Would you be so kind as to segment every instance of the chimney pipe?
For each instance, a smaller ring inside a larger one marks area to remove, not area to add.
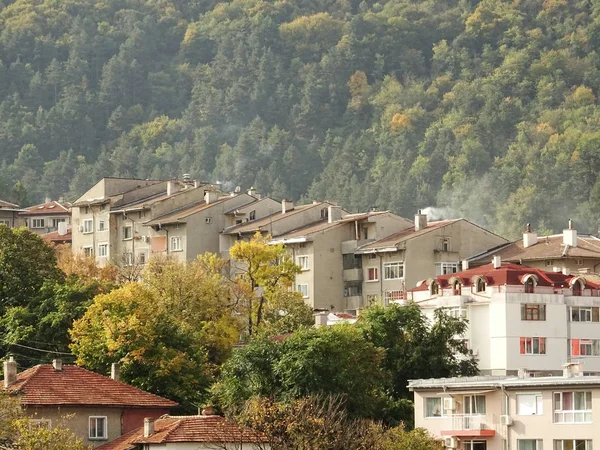
[[[7,388],[11,385],[15,383],[17,378],[17,363],[11,355],[9,359],[4,361],[4,387]]]
[[[153,418],[148,417],[144,418],[144,438],[147,438],[154,434],[154,430],[155,420],[154,418]]]
[[[414,220],[415,226],[415,231],[419,231],[424,229],[427,228],[427,215],[423,214],[421,210],[418,210],[418,212],[415,216],[415,222]]]
[[[327,326],[328,313],[327,313],[320,312],[315,314],[315,327]]]
[[[573,221],[569,218],[568,224],[568,228],[564,230],[563,231],[563,244],[566,246],[577,247],[577,232],[578,231],[573,228]]]
[[[45,203],[50,203],[52,201],[50,197],[46,197],[45,199]]]
[[[492,261],[492,262],[494,269],[499,269],[501,266],[501,257],[498,255],[494,255]]]
[[[283,199],[281,203],[282,209],[281,211],[283,215],[290,211],[294,209],[294,204],[292,201]]]
[[[341,212],[341,208],[340,206],[336,206],[330,205],[328,208],[328,223],[333,223],[338,221],[341,220],[342,216]]]
[[[63,364],[61,359],[54,359],[52,362],[53,368],[57,371],[62,371],[63,369]]]
[[[208,204],[214,203],[218,198],[218,194],[216,191],[212,190],[206,190],[204,195],[205,203]]]
[[[462,270],[464,271],[469,269],[469,261],[467,260],[462,260],[461,266],[462,264]]]
[[[531,226],[528,222],[525,232],[523,234],[523,248],[527,248],[536,244],[537,242],[537,234],[531,231]]]
[[[201,415],[205,416],[209,416],[214,415],[214,411],[212,407],[209,406],[202,409],[201,414]]]
[[[112,363],[111,366],[111,378],[116,381],[119,381],[120,375],[120,364],[118,363]]]

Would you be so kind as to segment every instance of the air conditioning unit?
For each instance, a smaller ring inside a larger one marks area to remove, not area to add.
[[[452,449],[457,448],[457,441],[455,437],[445,437],[444,440],[444,444],[446,448]]]
[[[443,399],[443,409],[452,411],[456,409],[454,398],[450,397],[446,397],[444,398]]]
[[[501,425],[504,426],[509,426],[513,425],[513,419],[511,416],[507,415],[501,415]]]

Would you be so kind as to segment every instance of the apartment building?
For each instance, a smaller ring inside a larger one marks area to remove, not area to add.
[[[415,426],[424,428],[434,435],[443,439],[447,449],[476,450],[592,450],[600,447],[600,433],[597,428],[600,417],[600,376],[582,376],[578,364],[568,364],[564,367],[562,376],[544,377],[530,377],[526,371],[522,371],[520,376],[502,377],[489,376],[441,379],[410,380],[409,388],[414,394]]]
[[[515,264],[501,263],[500,257],[495,257],[493,263],[452,274],[441,275],[424,280],[415,288],[407,292],[408,300],[416,302],[428,317],[433,317],[435,309],[442,308],[449,314],[467,318],[469,322],[468,330],[462,338],[477,357],[480,372],[485,375],[515,375],[523,368],[540,375],[559,375],[561,366],[568,362],[582,362],[587,374],[600,374],[600,285],[589,281],[580,276],[545,271]]]
[[[219,233],[224,227],[225,219],[222,213],[225,208],[230,209],[256,200],[247,194],[223,195],[217,185],[200,183],[189,179],[164,181],[105,178],[99,182],[73,204],[73,252],[94,257],[100,265],[106,265],[109,261],[121,265],[145,264],[152,253],[172,254],[183,260],[195,258],[197,254],[207,251],[218,251]]]
[[[26,208],[18,215],[24,222],[26,227],[33,232],[41,235],[49,233],[58,232],[60,226],[62,230],[66,231],[70,227],[71,221],[71,203],[65,202],[62,198],[57,201],[52,201],[48,197],[44,203]]]
[[[415,216],[414,225],[399,230],[393,234],[383,237],[378,235],[375,241],[359,246],[354,253],[362,257],[363,283],[362,295],[366,304],[381,299],[385,305],[404,298],[405,290],[415,286],[418,281],[438,275],[458,272],[461,267],[461,260],[481,252],[485,249],[502,244],[506,244],[507,240],[464,219],[447,220],[429,223],[426,215],[420,213]]]
[[[6,201],[0,200],[0,223],[12,228],[13,227],[18,227],[23,225],[23,220],[19,217],[19,213],[24,210],[17,205]]]
[[[354,253],[359,245],[374,241],[379,238],[412,226],[412,222],[388,211],[353,214],[345,214],[340,206],[329,205],[320,219],[304,226],[273,237],[272,244],[283,243],[295,262],[303,271],[296,276],[295,289],[302,294],[307,304],[316,310],[329,311],[345,311],[355,314],[357,310],[364,306],[362,294],[363,279],[362,256]]]
[[[569,220],[567,228],[560,234],[539,237],[531,228],[529,223],[526,227],[521,240],[503,244],[487,250],[468,259],[469,266],[474,267],[487,264],[493,255],[501,256],[502,261],[522,264],[539,269],[553,271],[563,271],[585,273],[597,273],[600,268],[600,237],[589,235],[579,235],[574,226],[573,221]]]

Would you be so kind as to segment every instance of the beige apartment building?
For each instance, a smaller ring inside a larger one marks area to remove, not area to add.
[[[376,241],[359,246],[355,253],[362,256],[363,285],[362,294],[366,304],[381,298],[385,305],[403,299],[405,291],[415,286],[418,281],[438,275],[458,272],[461,268],[461,261],[490,247],[507,243],[507,240],[464,219],[449,220],[428,223],[426,214],[416,214],[414,225],[382,238],[378,236]]]
[[[600,269],[600,238],[592,235],[579,235],[570,219],[567,228],[560,234],[539,237],[528,224],[523,234],[523,238],[517,241],[503,244],[487,250],[468,259],[469,266],[474,267],[488,263],[493,254],[501,257],[503,261],[526,265],[532,267],[552,271],[561,271],[585,273],[598,273]]]
[[[71,225],[71,203],[65,202],[62,198],[57,201],[52,201],[48,197],[44,203],[26,208],[18,216],[23,220],[28,229],[33,232],[41,235],[49,233],[58,232],[60,227],[62,231],[66,232]]]
[[[24,221],[19,217],[19,213],[23,211],[18,205],[11,203],[6,201],[0,200],[0,224],[4,224],[11,228],[14,227],[18,227],[24,225]]]
[[[285,233],[273,237],[272,243],[284,244],[296,264],[303,270],[295,279],[295,289],[302,294],[307,304],[316,310],[346,311],[355,314],[363,305],[362,289],[363,283],[362,256],[353,254],[358,246],[395,232],[412,226],[412,222],[388,211],[357,214],[345,214],[339,206],[330,205],[322,219]]]
[[[532,377],[524,370],[519,376],[505,377],[476,377],[410,380],[409,387],[414,393],[415,426],[424,428],[434,435],[443,439],[447,449],[471,450],[592,450],[600,447],[600,432],[597,425],[600,420],[600,376],[582,376],[577,364],[566,364],[563,370],[563,376],[545,377]]]

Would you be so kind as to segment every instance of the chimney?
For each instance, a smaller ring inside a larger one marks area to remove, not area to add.
[[[341,211],[341,206],[336,206],[330,205],[328,208],[328,223],[333,223],[338,221],[341,220],[342,216]]]
[[[293,201],[283,199],[281,203],[282,209],[282,214],[284,214],[294,209],[294,205]]]
[[[58,235],[62,236],[66,235],[68,230],[66,222],[59,222],[57,227]]]
[[[59,196],[58,203],[62,204],[66,202],[65,201],[64,197],[61,196],[60,198]]]
[[[492,262],[494,269],[498,269],[500,268],[502,263],[501,261],[501,257],[498,255],[494,255],[492,259]]]
[[[63,369],[63,364],[61,359],[54,359],[52,362],[52,364],[53,368],[57,371],[62,371]]]
[[[206,204],[210,204],[213,203],[218,200],[218,194],[216,191],[212,190],[209,190],[205,191],[204,197]]]
[[[17,376],[17,363],[11,355],[9,359],[4,361],[4,387],[7,388],[11,385],[16,382]]]
[[[327,326],[328,313],[324,312],[318,312],[315,316],[315,327]]]
[[[467,260],[462,260],[462,270],[464,271],[469,269],[469,261]]]
[[[190,184],[192,180],[191,181],[191,177],[189,173],[184,173],[182,179],[185,184]]]
[[[414,220],[415,227],[415,231],[419,231],[424,229],[427,228],[427,215],[423,214],[421,210],[419,210],[417,214],[415,216],[415,222]]]
[[[145,418],[144,419],[144,438],[148,438],[152,435],[154,434],[154,430],[155,420],[154,418],[147,417]]]
[[[119,381],[120,375],[120,364],[118,363],[112,363],[111,366],[111,378],[116,381]]]
[[[260,197],[257,190],[253,187],[250,187],[250,189],[248,189],[247,194],[258,199],[260,199]]]
[[[206,407],[202,409],[201,414],[201,415],[205,416],[209,416],[214,415],[214,411],[212,407]]]
[[[573,227],[573,221],[569,218],[568,224],[568,228],[564,230],[563,231],[563,243],[566,247],[566,245],[573,247],[577,247],[577,232]]]
[[[167,196],[171,196],[180,190],[181,188],[180,184],[175,180],[171,180],[167,181]]]
[[[583,367],[582,363],[578,362],[578,363],[571,362],[563,365],[563,377],[568,378],[583,376]]]
[[[523,244],[524,248],[527,248],[536,244],[537,242],[537,234],[531,231],[531,227],[529,223],[528,223],[525,231],[523,234]]]
[[[46,197],[44,203],[50,203],[52,201],[50,197]]]

